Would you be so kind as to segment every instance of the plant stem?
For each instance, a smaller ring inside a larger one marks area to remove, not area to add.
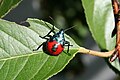
[[[114,53],[115,49],[111,51],[107,52],[102,52],[91,50],[81,47],[78,49],[78,51],[79,53],[88,54],[100,57],[109,57]]]

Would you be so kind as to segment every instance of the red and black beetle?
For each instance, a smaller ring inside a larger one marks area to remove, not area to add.
[[[62,28],[60,31],[56,32],[53,30],[55,30],[54,25],[53,27],[50,31],[49,33],[48,31],[48,34],[42,37],[43,36],[38,36],[42,38],[42,39],[46,39],[46,42],[43,42],[40,46],[39,44],[38,48],[33,50],[34,51],[38,50],[42,45],[43,47],[43,51],[48,54],[53,56],[57,56],[58,55],[62,52],[63,52],[64,48],[64,46],[68,46],[67,53],[69,53],[69,46],[73,46],[69,44],[71,43],[67,41],[66,42],[64,35],[64,31]],[[52,33],[53,31],[54,35],[50,35],[50,33]],[[48,26],[46,23],[45,24]],[[66,53],[65,50],[64,52]]]

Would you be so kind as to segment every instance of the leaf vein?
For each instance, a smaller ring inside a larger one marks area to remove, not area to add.
[[[41,67],[38,68],[38,71],[29,79],[31,80],[35,77],[40,70],[41,68],[42,70],[42,68],[48,59],[50,57],[48,56],[41,66]]]

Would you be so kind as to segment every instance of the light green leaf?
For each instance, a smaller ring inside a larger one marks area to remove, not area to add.
[[[83,6],[85,10],[86,17],[88,25],[93,37],[102,50],[111,50],[115,48],[116,39],[115,35],[114,37],[112,37],[112,33],[114,29],[115,25],[114,27],[115,23],[114,25],[114,18],[112,6],[111,0],[91,0],[93,1],[86,0],[82,0]],[[119,72],[120,70],[119,61],[117,58],[115,61],[111,63],[109,62],[112,66],[114,66]]]
[[[0,0],[0,18],[4,17],[7,13],[18,5],[21,1],[22,0]]]
[[[76,44],[69,36],[65,35],[66,36],[66,40],[70,41],[71,44],[73,44],[73,47],[70,47],[70,52],[71,56],[68,55],[63,52],[58,56],[51,56],[43,52],[41,47],[38,51],[33,52],[33,49],[35,49],[46,40],[40,38],[39,35],[42,36],[43,36],[49,32],[50,31],[48,27],[46,26],[45,22],[37,19],[28,19],[27,22],[29,22],[30,26],[28,27],[23,26],[16,24],[17,23],[7,21],[0,19],[0,79],[3,80],[24,80],[43,80],[48,78],[62,70],[75,55],[76,51],[78,50],[78,46]],[[53,26],[48,23],[47,24],[51,27]]]

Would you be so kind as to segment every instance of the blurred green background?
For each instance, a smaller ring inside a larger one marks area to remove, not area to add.
[[[83,7],[82,6],[81,0],[23,0],[18,7],[11,11],[8,15],[4,17],[4,19],[18,23],[19,23],[26,20],[28,18],[38,18],[47,21],[60,29],[62,28],[65,29],[70,27],[75,26],[75,27],[66,32],[69,35],[75,40],[78,45],[83,46],[90,49],[99,51],[100,50],[93,39],[89,30],[88,27],[85,16]],[[87,55],[77,54],[71,62],[66,66],[64,70],[50,78],[49,80],[116,80],[116,75],[109,67],[105,62],[103,58],[95,57],[96,56]],[[53,19],[53,20],[49,18],[52,17]]]

